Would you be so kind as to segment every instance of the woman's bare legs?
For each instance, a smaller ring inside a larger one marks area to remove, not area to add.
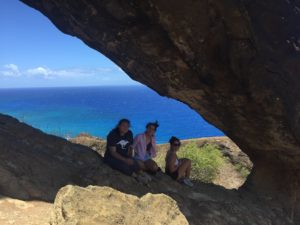
[[[191,167],[191,160],[189,159],[181,159],[180,162],[180,164],[178,168],[178,176],[177,180],[179,180],[183,178],[188,178],[190,177]]]

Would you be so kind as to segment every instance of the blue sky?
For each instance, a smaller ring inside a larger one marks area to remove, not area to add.
[[[0,0],[0,88],[23,87],[43,87],[66,86],[116,85],[134,85],[139,84],[132,80],[117,66],[103,55],[87,46],[79,39],[64,34],[57,29],[47,18],[37,11],[25,5],[17,0]]]

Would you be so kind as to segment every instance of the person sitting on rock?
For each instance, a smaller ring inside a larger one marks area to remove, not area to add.
[[[156,157],[156,144],[155,133],[159,125],[157,121],[155,122],[149,122],[146,126],[146,131],[143,133],[139,134],[134,138],[133,147],[135,154],[135,159],[139,160],[141,162],[141,166],[142,170],[154,175],[156,174],[156,172],[160,171],[160,169],[156,163],[152,158]]]
[[[131,174],[136,173],[140,170],[140,166],[136,159],[132,159],[132,154],[133,149],[131,148],[133,141],[133,133],[129,129],[130,125],[130,121],[127,119],[121,119],[116,127],[108,134],[107,138],[107,142],[106,151],[104,157],[104,162],[114,169],[118,170],[128,175],[133,175]]]
[[[186,158],[178,159],[177,155],[177,151],[179,150],[181,143],[179,139],[173,136],[172,136],[170,140],[169,139],[170,147],[170,148],[166,155],[165,161],[166,163],[165,170],[166,174],[173,178],[175,180],[183,183],[187,185],[192,187],[194,185],[193,184],[189,178],[190,177],[191,167],[191,160]]]

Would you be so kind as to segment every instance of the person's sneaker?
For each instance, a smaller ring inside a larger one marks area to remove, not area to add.
[[[185,178],[184,180],[183,178],[183,183],[188,186],[191,187],[195,186],[194,185],[190,179],[189,178]]]

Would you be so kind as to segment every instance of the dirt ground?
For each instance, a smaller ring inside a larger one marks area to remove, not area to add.
[[[0,224],[3,225],[49,225],[50,217],[51,216],[52,204],[46,202],[36,201],[24,201],[6,197],[0,195]]]

